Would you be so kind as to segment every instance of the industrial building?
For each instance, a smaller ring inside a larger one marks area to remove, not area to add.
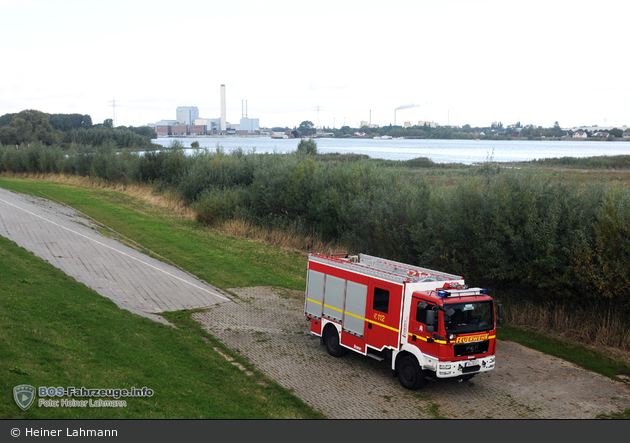
[[[255,118],[249,118],[247,115],[247,101],[242,102],[242,116],[238,125],[231,124],[227,121],[226,102],[226,88],[222,83],[220,93],[220,118],[200,118],[198,108],[194,106],[181,106],[176,108],[176,120],[161,120],[154,124],[147,125],[154,128],[158,137],[180,136],[201,136],[224,135],[260,135],[260,130],[259,119]]]
[[[199,117],[199,111],[197,107],[183,106],[185,107],[177,107],[176,112],[177,123],[180,125],[192,125],[195,119]]]

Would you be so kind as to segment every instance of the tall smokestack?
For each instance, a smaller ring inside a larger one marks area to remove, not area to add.
[[[248,117],[247,112],[247,100],[245,100],[245,115],[246,119]]]
[[[245,117],[244,116],[244,101],[242,98],[242,116],[241,118]]]
[[[221,84],[221,115],[220,122],[221,130],[224,131],[227,129],[226,122],[226,99],[225,84]]]

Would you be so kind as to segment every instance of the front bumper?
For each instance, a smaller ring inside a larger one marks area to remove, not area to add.
[[[495,366],[495,356],[466,360],[447,362],[437,362],[435,365],[435,376],[439,378],[450,378],[471,375],[492,370]]]

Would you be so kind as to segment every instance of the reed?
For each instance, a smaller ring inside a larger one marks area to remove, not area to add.
[[[528,301],[513,303],[506,303],[505,316],[506,323],[512,326],[531,329],[594,347],[600,346],[619,350],[625,353],[624,357],[630,362],[630,332],[624,319],[617,313],[611,310],[605,311],[580,307],[562,306],[552,306],[545,304],[538,304]]]
[[[271,245],[279,246],[286,249],[297,251],[304,253],[318,253],[329,254],[341,252],[347,252],[345,247],[332,242],[324,242],[315,235],[305,235],[301,233],[295,228],[281,228],[261,227],[249,221],[238,219],[230,219],[213,226],[213,230],[225,235],[234,237],[245,238]]]

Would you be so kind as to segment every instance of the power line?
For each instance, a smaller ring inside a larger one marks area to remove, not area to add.
[[[320,121],[320,117],[319,115],[320,109],[323,110],[323,107],[318,104],[318,105],[312,108],[312,110],[316,110],[317,112],[317,127],[321,129]]]
[[[116,127],[116,117],[115,110],[116,104],[115,99],[114,97],[112,101],[110,101],[108,102],[113,104],[109,105],[113,107],[113,127]]]

